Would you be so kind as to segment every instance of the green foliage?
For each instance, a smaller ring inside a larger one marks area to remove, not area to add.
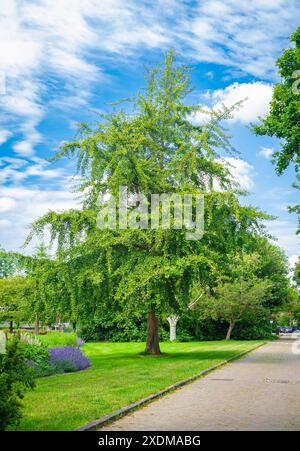
[[[128,316],[125,312],[119,311],[117,315],[113,310],[107,309],[102,315],[98,315],[96,319],[93,320],[81,325],[79,332],[80,336],[87,342],[92,341],[99,342],[103,341],[120,342],[144,342],[146,338],[146,323],[143,317],[136,315]],[[159,335],[161,340],[168,340],[169,335],[167,323],[160,319],[160,331]]]
[[[294,271],[294,275],[293,275],[294,280],[298,287],[299,285],[300,287],[300,262],[299,259],[295,266]]]
[[[34,370],[35,376],[43,376],[53,374],[57,371],[50,365],[49,360],[49,354],[46,346],[33,344],[23,343],[24,356],[27,360],[28,365]]]
[[[264,301],[268,300],[268,293],[272,285],[270,281],[266,278],[258,278],[256,274],[259,264],[259,257],[255,254],[243,254],[233,259],[231,267],[231,281],[229,277],[221,278],[218,286],[214,289],[213,293],[209,292],[205,295],[201,304],[201,315],[202,319],[210,318],[216,321],[221,320],[225,321],[229,326],[226,338],[230,338],[232,331],[237,323],[241,321],[255,321],[265,313]]]
[[[299,81],[297,91],[292,89],[294,84],[300,79],[300,26],[291,37],[291,42],[295,43],[295,46],[288,48],[278,60],[277,65],[281,78],[281,82],[275,85],[269,113],[266,118],[262,119],[261,124],[253,127],[254,131],[259,135],[275,136],[284,141],[281,146],[281,150],[277,151],[274,156],[276,164],[276,169],[279,175],[288,167],[291,162],[296,162],[296,170],[299,170],[300,156],[300,130],[299,126],[300,108],[300,96]],[[298,75],[294,76],[295,71],[298,71]]]
[[[6,252],[4,249],[0,248],[0,279],[10,277],[14,275],[16,271],[17,267],[17,261],[13,253],[9,252]]]
[[[23,348],[17,339],[15,339],[8,341],[5,355],[0,353],[0,430],[4,430],[9,426],[14,426],[18,424],[22,416],[21,411],[22,406],[21,401],[24,395],[25,391],[34,387],[33,373],[26,363],[26,359]]]
[[[261,118],[261,124],[253,127],[254,132],[259,135],[275,136],[280,139],[281,147],[274,155],[274,161],[276,164],[276,171],[280,175],[286,170],[289,165],[295,165],[297,181],[293,186],[299,190],[300,148],[300,129],[299,125],[300,117],[300,27],[291,35],[291,41],[295,46],[288,48],[277,61],[277,65],[281,79],[280,83],[275,84],[269,113],[265,118]],[[288,208],[290,212],[300,215],[300,205],[296,205]],[[298,232],[300,231],[300,218]]]
[[[18,322],[24,319],[27,315],[28,300],[32,293],[32,284],[30,279],[26,277],[19,275],[9,277],[0,279],[0,304],[1,308],[0,313],[0,321],[14,321]]]

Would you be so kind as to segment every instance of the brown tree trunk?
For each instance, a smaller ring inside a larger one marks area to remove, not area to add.
[[[36,316],[34,326],[34,333],[35,335],[39,335],[39,316],[37,313]]]
[[[148,314],[147,323],[147,337],[146,348],[145,352],[151,354],[156,355],[160,355],[161,353],[159,345],[158,326],[158,321],[156,317],[154,312],[150,311]]]
[[[236,322],[230,322],[229,325],[226,336],[226,340],[229,340],[231,337],[232,330],[234,329],[235,323]]]
[[[12,333],[13,333],[13,321],[10,321],[9,326],[9,332]]]

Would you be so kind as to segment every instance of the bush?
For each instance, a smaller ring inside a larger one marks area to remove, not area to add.
[[[273,339],[270,323],[266,320],[262,320],[252,323],[246,322],[246,321],[238,323],[234,329],[232,334],[232,338],[237,339],[245,340],[266,339]]]
[[[92,320],[90,320],[86,323],[81,324],[79,331],[80,336],[86,341],[95,341],[128,342],[132,341],[137,342],[144,342],[146,339],[146,334],[147,314],[137,316],[126,314],[122,312],[115,312],[107,310]],[[168,340],[169,334],[168,329],[168,325],[166,321],[161,320],[159,332],[161,341]]]
[[[66,347],[49,348],[50,360],[50,364],[54,366],[58,372],[72,372],[82,370],[87,368],[91,365],[89,360],[78,347],[70,346],[64,346]]]
[[[36,377],[50,375],[55,373],[55,367],[52,366],[50,362],[50,356],[48,350],[44,345],[40,344],[31,344],[25,343],[27,344],[23,344],[24,354],[27,361],[28,366],[33,369]]]
[[[18,424],[21,417],[21,399],[23,398],[25,391],[34,387],[33,371],[26,363],[26,359],[23,348],[18,339],[15,338],[7,342],[6,350],[6,354],[0,354],[0,430],[4,430],[9,426]]]

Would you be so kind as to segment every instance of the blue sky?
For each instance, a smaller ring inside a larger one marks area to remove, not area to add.
[[[163,51],[173,48],[179,51],[182,59],[192,67],[193,102],[216,107],[222,103],[229,106],[238,100],[248,97],[243,106],[227,124],[235,147],[240,151],[240,158],[228,160],[232,167],[233,175],[250,194],[245,201],[255,205],[278,218],[267,226],[292,261],[299,255],[299,241],[295,234],[298,219],[289,214],[286,207],[297,202],[297,192],[291,186],[294,179],[293,168],[278,178],[271,162],[273,152],[280,144],[274,139],[254,136],[247,127],[259,116],[267,113],[273,85],[277,80],[275,61],[289,44],[289,37],[299,24],[299,0],[252,0],[215,0],[191,1],[159,0],[154,2],[133,0],[62,0],[56,3],[51,0],[1,0],[0,29],[0,243],[4,248],[18,250],[23,242],[31,222],[49,209],[60,210],[76,206],[79,202],[71,191],[74,164],[68,161],[51,164],[44,160],[57,150],[61,142],[73,138],[77,121],[96,119],[93,110],[109,110],[108,103],[133,94],[144,85],[143,71],[145,66],[161,61]],[[201,114],[195,120],[202,121]]]

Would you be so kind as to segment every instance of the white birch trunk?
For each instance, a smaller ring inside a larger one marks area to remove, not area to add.
[[[175,341],[176,339],[176,326],[179,319],[179,316],[175,315],[170,315],[167,319],[169,323],[170,327],[170,341]]]

